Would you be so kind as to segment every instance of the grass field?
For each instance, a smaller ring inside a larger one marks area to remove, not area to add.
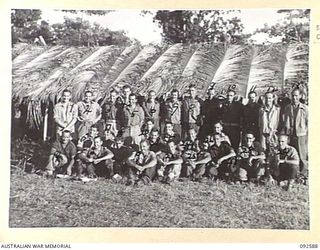
[[[173,183],[169,185],[154,183],[150,186],[132,187],[113,183],[109,180],[101,179],[86,183],[60,179],[50,179],[32,174],[11,173],[10,210],[9,227],[151,227],[204,228],[250,228],[273,229],[309,229],[309,209],[308,186],[296,184],[290,193],[277,186],[257,186],[253,184],[241,185],[231,185],[221,182],[194,183],[190,181]]]

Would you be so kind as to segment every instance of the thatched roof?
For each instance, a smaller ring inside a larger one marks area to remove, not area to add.
[[[63,89],[68,87],[72,90],[75,101],[80,99],[83,92],[87,89],[95,91],[98,98],[104,97],[111,87],[120,87],[125,84],[130,84],[138,93],[145,94],[150,88],[160,94],[165,93],[174,87],[183,91],[190,83],[195,83],[201,94],[205,94],[208,87],[212,82],[216,82],[216,88],[222,92],[232,85],[236,85],[236,91],[241,95],[246,95],[252,86],[256,86],[256,91],[260,93],[265,91],[268,87],[273,86],[281,90],[289,89],[291,84],[302,80],[308,82],[308,57],[309,49],[308,44],[302,43],[288,45],[278,44],[263,46],[212,44],[194,44],[156,45],[152,44],[142,47],[136,44],[126,47],[109,46],[101,47],[66,47],[62,46],[46,47],[27,45],[19,45],[13,48],[12,77],[13,97],[29,97],[33,100],[46,100],[51,95],[59,95]]]

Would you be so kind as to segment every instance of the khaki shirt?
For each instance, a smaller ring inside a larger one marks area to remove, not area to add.
[[[74,123],[70,124],[71,121],[76,121],[76,119],[78,115],[78,109],[77,105],[71,102],[67,103],[58,102],[54,107],[54,111],[53,109],[54,115],[53,117],[57,127],[56,126],[57,133],[61,133],[63,129],[64,130],[69,130],[73,133],[75,129],[74,127]],[[57,124],[58,122],[63,124],[67,127],[64,128]]]

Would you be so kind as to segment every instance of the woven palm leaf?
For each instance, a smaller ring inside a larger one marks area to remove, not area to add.
[[[178,83],[182,73],[184,69],[197,47],[197,45],[191,45],[175,44],[168,48],[156,61],[150,68],[143,76],[137,84],[136,89],[142,96],[151,90],[155,90],[158,94],[162,94],[167,92],[175,87],[179,88]]]
[[[12,59],[16,58],[16,57],[24,52],[25,52],[29,45],[26,43],[16,43],[12,48]]]
[[[235,85],[237,94],[241,95],[245,95],[248,78],[252,56],[253,51],[251,47],[246,45],[230,45],[227,49],[221,64],[220,65],[215,74],[212,81],[216,83],[217,92],[224,93],[230,86]]]
[[[297,83],[301,83],[301,87],[305,95],[307,96],[308,88],[307,89],[308,83],[308,66],[309,52],[309,48],[308,44],[302,43],[297,43],[293,44],[290,44],[287,49],[286,58],[286,62],[284,68],[283,77],[284,81],[283,90],[285,92],[289,92]]]
[[[141,50],[142,49],[140,45],[135,43],[125,48],[118,57],[108,72],[105,76],[102,82],[102,95],[104,95],[109,91],[110,87],[117,78],[126,67],[131,63]]]
[[[280,91],[281,91],[283,79],[283,70],[285,63],[285,59],[286,47],[283,45],[272,45],[267,47],[265,46],[256,47],[254,53],[251,65],[247,87],[245,94],[247,94],[253,86],[256,86],[256,92],[260,95],[264,94],[270,87],[274,87]]]
[[[17,53],[15,57],[13,54],[12,69],[13,72],[37,57],[38,56],[45,51],[45,47],[27,45],[26,47],[23,47],[23,50],[18,52],[12,52],[14,53],[12,54]]]
[[[207,43],[205,44],[201,44],[193,54],[181,75],[181,80],[180,78],[179,85],[182,93],[189,84],[195,84],[198,90],[199,95],[205,95],[207,89],[217,70],[220,65],[223,58],[225,52],[223,46],[211,43]]]
[[[160,46],[152,44],[145,46],[139,53],[132,61],[119,75],[112,84],[111,86],[117,85],[119,87],[129,83],[134,84],[142,77],[143,73],[147,71],[161,55],[165,49],[167,47],[165,46]]]

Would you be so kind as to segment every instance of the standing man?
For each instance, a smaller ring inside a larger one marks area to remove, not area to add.
[[[74,162],[74,158],[77,152],[76,146],[75,146],[71,140],[71,132],[65,129],[62,133],[61,137],[56,140],[52,145],[47,166],[46,167],[46,174],[50,176],[51,176],[55,173],[58,173],[71,175],[72,169]]]
[[[213,130],[212,124],[214,124],[219,121],[218,120],[218,110],[219,102],[217,98],[215,96],[215,91],[213,87],[208,88],[208,96],[206,100],[204,102],[201,108],[201,115],[203,120],[203,124],[200,128],[199,135],[199,139],[202,141],[210,134],[214,131]]]
[[[300,102],[301,96],[301,91],[298,89],[294,89],[292,92],[292,103],[286,106],[284,110],[284,125],[286,134],[290,135],[290,144],[295,147],[298,151],[300,159],[300,171],[303,176],[306,177],[308,176],[307,169],[308,171],[308,163],[307,159],[308,157],[308,106]]]
[[[257,93],[254,91],[250,91],[248,95],[248,103],[243,108],[243,135],[244,135],[250,131],[251,131],[256,139],[256,141],[258,140],[259,141],[260,140],[259,121],[259,111],[261,107],[259,103],[258,105],[257,98]]]
[[[189,96],[184,99],[182,106],[182,139],[186,139],[188,135],[188,131],[193,128],[198,134],[199,128],[199,120],[201,104],[199,100],[196,97],[196,90],[195,85],[190,85],[188,91]]]
[[[75,104],[70,101],[71,97],[71,91],[67,89],[64,89],[62,93],[61,102],[57,103],[54,107],[53,114],[53,118],[55,123],[56,129],[56,136],[61,136],[63,131],[67,130],[71,132],[72,135],[75,131],[75,124],[77,120],[78,113],[78,109],[76,104]]]
[[[159,122],[160,108],[160,104],[156,99],[156,93],[154,90],[150,90],[148,94],[148,98],[146,102],[144,103],[143,108],[145,112],[145,115],[147,119],[152,119],[156,128],[159,128]]]
[[[139,144],[139,143],[141,139],[140,137],[141,133],[141,128],[144,122],[145,118],[144,112],[140,105],[137,102],[137,97],[136,95],[132,93],[129,97],[129,105],[124,108],[123,113],[126,122],[124,125],[124,137],[131,136],[135,144]]]
[[[181,114],[182,104],[180,100],[179,99],[179,92],[177,89],[173,89],[171,92],[171,98],[165,102],[165,118],[164,122],[166,123],[170,122],[173,126],[173,130],[177,133],[178,133],[181,138],[182,131],[181,126]],[[162,126],[165,127],[165,126],[166,125]]]
[[[117,135],[119,128],[120,130],[121,118],[121,111],[123,107],[123,105],[119,99],[118,94],[118,93],[115,89],[111,89],[109,99],[103,104],[102,109],[102,117],[104,125],[104,126],[102,131],[105,131],[108,124],[110,132],[114,134],[115,135]]]
[[[222,115],[222,120],[224,128],[224,132],[228,135],[231,141],[231,146],[235,149],[239,148],[240,140],[240,126],[242,114],[242,104],[239,102],[235,101],[235,91],[230,89],[227,93],[227,98],[223,105],[222,110],[223,114]]]
[[[267,92],[264,97],[265,98],[265,102],[264,106],[261,107],[259,111],[259,124],[261,140],[260,141],[263,148],[265,150],[269,151],[270,147],[275,147],[277,144],[277,136],[276,134],[278,130],[280,118],[280,107],[279,107],[274,104],[274,100],[275,98],[273,93],[269,92]]]
[[[121,100],[124,105],[129,105],[129,99],[131,92],[132,94],[131,87],[128,85],[124,85],[122,89],[123,95],[121,96]]]
[[[77,134],[77,138],[81,138],[89,132],[90,127],[98,122],[101,118],[101,108],[99,104],[94,101],[93,100],[93,95],[92,91],[87,90],[84,94],[84,100],[77,103],[78,109],[78,121],[76,125]]]

